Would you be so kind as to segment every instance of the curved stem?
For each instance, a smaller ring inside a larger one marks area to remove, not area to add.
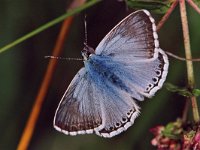
[[[22,134],[21,138],[18,144],[17,150],[25,150],[27,149],[32,136],[34,131],[35,126],[43,104],[47,91],[55,69],[57,61],[56,59],[50,59],[45,75],[39,90],[29,117],[24,130]],[[63,48],[67,34],[69,32],[69,28],[72,22],[73,18],[72,16],[68,18],[63,22],[63,23],[59,34],[54,48],[53,51],[52,55],[57,56],[59,56]],[[82,4],[85,3],[85,0],[74,0],[70,6],[69,10],[70,9],[80,6],[87,6]],[[82,7],[80,8],[84,8],[86,7]]]
[[[78,13],[95,4],[101,0],[95,0],[91,1],[88,1],[90,2],[86,3],[83,5],[75,9],[70,9],[72,10],[66,11],[68,12],[55,19],[45,24],[29,33],[23,36],[9,44],[1,48],[0,49],[0,53],[1,53],[9,49],[26,40],[47,29],[62,21],[66,18],[73,15]]]
[[[53,60],[51,59],[49,63],[45,74],[41,85],[34,103],[30,114],[28,120],[27,120],[25,128],[23,132],[20,140],[18,144],[17,150],[26,150],[28,146],[35,128],[36,123],[38,119],[42,106],[44,100],[52,77],[54,71],[57,63],[57,60]],[[56,48],[55,46],[53,53],[58,56],[62,49],[63,43],[67,33],[72,22],[73,17],[72,16],[68,18],[67,18],[62,25],[61,30],[57,41]]]
[[[180,4],[180,10],[181,18],[183,33],[184,43],[186,59],[192,59],[190,44],[189,31],[188,26],[187,15],[185,3],[185,0],[179,0]],[[186,61],[187,68],[188,84],[189,88],[192,89],[194,88],[195,83],[193,67],[193,62],[191,61]],[[192,104],[193,115],[194,119],[195,122],[199,122],[199,114],[198,110],[197,101],[195,96],[190,97]]]

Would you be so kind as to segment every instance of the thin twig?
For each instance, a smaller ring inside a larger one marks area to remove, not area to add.
[[[190,104],[190,99],[188,98],[187,97],[184,108],[182,115],[182,122],[185,123],[186,123],[187,119],[188,112]]]
[[[184,42],[185,51],[186,59],[192,59],[190,44],[189,31],[188,26],[187,15],[185,3],[185,0],[179,0],[180,6],[180,10],[182,26]],[[192,61],[186,61],[187,69],[188,81],[188,85],[190,89],[193,89],[194,87],[195,81],[194,76],[193,65]],[[198,110],[197,101],[195,96],[192,96],[191,98],[193,114],[194,120],[195,122],[199,122],[199,114]]]
[[[25,128],[23,132],[22,136],[18,145],[18,146],[17,150],[25,150],[27,149],[31,138],[35,127],[36,122],[38,118],[42,105],[46,94],[54,71],[57,63],[57,61],[51,59],[48,65],[43,81],[40,88],[34,104],[30,115]],[[69,28],[72,22],[73,18],[74,17],[69,17],[63,22],[59,35],[57,39],[56,44],[53,51],[53,56],[59,56],[63,47],[66,36],[69,31]],[[84,2],[84,0],[80,1],[80,0],[74,0],[78,5],[77,7],[83,4]],[[74,8],[74,3],[73,6]],[[78,3],[76,2],[78,1]],[[71,9],[71,6],[70,7]]]
[[[200,60],[200,58],[196,58],[195,60],[195,58],[191,59],[184,58],[176,55],[170,52],[166,51],[165,52],[166,54],[174,58],[182,61],[186,61],[199,62]]]
[[[200,14],[200,8],[191,0],[187,0],[188,4],[190,4],[194,9],[196,11]]]
[[[178,3],[178,0],[175,0],[172,4],[171,6],[166,13],[159,22],[157,26],[157,31],[159,31],[164,24],[166,22],[170,15],[173,11]]]

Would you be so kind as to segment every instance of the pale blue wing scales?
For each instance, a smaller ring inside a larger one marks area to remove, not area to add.
[[[99,99],[101,107],[102,115],[102,124],[96,131],[95,129],[96,134],[105,137],[111,137],[116,135],[124,131],[133,124],[135,119],[139,114],[139,108],[129,93],[122,89],[127,87],[125,86],[127,85],[123,85],[123,81],[122,83],[119,78],[113,74],[115,71],[111,69],[113,64],[114,65],[118,65],[112,63],[112,59],[111,62],[108,57],[100,57],[96,55],[90,56],[90,60],[86,61],[85,64],[86,70],[88,71],[88,75],[91,80],[96,86],[96,97]]]
[[[112,137],[124,131],[133,124],[135,119],[139,114],[139,108],[133,98],[139,100],[143,100],[144,96],[149,97],[153,96],[157,90],[161,88],[166,77],[168,68],[168,59],[166,55],[159,47],[158,36],[156,32],[156,27],[154,21],[149,12],[145,10],[141,10],[131,14],[124,19],[105,36],[96,49],[95,54],[97,55],[91,54],[89,58],[84,61],[85,67],[80,70],[74,78],[64,95],[57,109],[54,119],[54,126],[57,130],[70,135],[82,134],[95,132],[98,135],[105,137]]]
[[[114,59],[115,64],[120,63],[118,64],[122,64],[121,71],[115,72],[115,74],[121,77],[121,78],[130,89],[135,89],[133,90],[137,92],[144,96],[148,97],[152,97],[156,92],[158,90],[161,88],[166,78],[168,71],[168,65],[169,67],[168,59],[165,53],[160,49],[158,51],[158,56],[154,58],[137,61],[133,59],[132,60],[126,59],[126,62],[122,59]],[[137,99],[140,100],[144,100],[142,99],[138,99],[133,92],[132,96]]]
[[[144,96],[148,97],[152,97],[155,93],[157,90],[161,88],[165,80],[167,74],[168,68],[168,62],[166,54],[161,50],[159,50],[158,56],[154,58],[137,61],[134,60],[130,61],[129,60],[125,61],[120,59],[113,59],[113,57],[107,56],[102,56],[92,55],[89,60],[88,63],[85,63],[86,69],[87,67],[88,72],[92,72],[93,78],[98,78],[100,83],[101,81],[105,82],[108,81],[113,84],[113,85],[126,92],[130,94],[129,95],[138,100],[144,100]],[[101,84],[98,85],[101,86]]]
[[[91,79],[95,81],[99,88],[102,84],[106,84],[108,81],[110,85],[111,84],[112,84],[122,90],[127,92],[134,98],[138,100],[143,100],[144,98],[144,96],[140,94],[137,90],[137,87],[135,86],[133,78],[131,72],[128,71],[125,67],[123,63],[117,61],[113,61],[112,57],[104,56],[92,55],[89,60],[85,62],[85,66],[88,71],[91,75],[92,76]]]
[[[130,57],[133,59],[140,59],[149,58],[154,56],[155,48],[159,47],[158,36],[155,30],[156,30],[155,22],[148,11],[146,10],[141,10],[133,13],[128,16],[124,19],[109,32],[103,39],[97,47],[95,51],[97,55],[110,55],[114,57],[119,57],[117,56],[124,57]]]
[[[161,88],[166,78],[168,70],[169,65],[167,55],[159,47],[158,34],[157,36],[155,22],[147,10],[141,10],[133,13],[128,16],[124,19],[109,32],[100,43],[96,49],[96,54],[102,56],[109,56],[113,61],[113,65],[118,63],[123,65],[121,68],[122,71],[115,72],[124,82],[132,91],[128,91],[133,97],[139,100],[144,100],[143,96],[150,97],[154,95],[157,90]]]
[[[158,57],[156,58],[154,58],[142,61],[127,61],[127,63],[124,63],[124,67],[125,69],[131,77],[131,81],[129,82],[132,82],[134,87],[136,87],[137,91],[143,95],[147,97],[153,97],[157,90],[158,90],[161,88],[166,78],[168,71],[168,65],[169,67],[168,59],[165,53],[160,49],[159,48]],[[133,63],[134,65],[134,66],[132,65]]]
[[[102,125],[100,130],[96,130],[96,134],[104,137],[109,138],[119,134],[124,131],[128,129],[134,122],[135,118],[139,115],[139,108],[133,99],[132,99],[130,95],[123,91],[115,87],[110,86],[107,88],[102,88],[101,92],[99,94],[100,99],[101,97],[102,113]]]
[[[90,81],[92,80],[88,80],[87,74],[85,70],[85,68],[82,68],[76,75],[70,84],[63,97],[56,111],[56,113],[54,119],[54,126],[57,130],[66,134],[73,135],[89,133],[93,133],[93,131],[99,127],[102,123],[101,114],[101,109],[99,99],[98,100],[96,96],[95,85]]]

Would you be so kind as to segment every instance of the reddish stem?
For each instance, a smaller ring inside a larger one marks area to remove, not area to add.
[[[188,4],[190,4],[194,9],[195,10],[200,14],[200,8],[191,0],[187,0]]]
[[[186,59],[192,59],[191,48],[190,43],[189,30],[187,17],[187,13],[186,9],[185,0],[179,0],[180,6],[180,10],[182,26],[183,34],[184,43]],[[194,73],[193,66],[193,62],[191,61],[186,61],[187,70],[188,80],[188,85],[190,89],[193,89],[195,84]],[[200,119],[198,109],[197,101],[195,96],[190,97],[192,104],[193,115],[194,119],[195,122],[199,122]]]
[[[17,150],[25,150],[27,149],[33,133],[35,126],[36,123],[38,119],[39,114],[41,110],[42,105],[48,89],[49,85],[53,75],[53,73],[56,67],[57,61],[57,59],[50,59],[43,81],[41,85],[37,96],[31,112],[24,130],[22,134],[21,138],[18,145]],[[53,56],[59,56],[63,48],[64,42],[66,38],[66,36],[69,31],[73,18],[74,17],[68,17],[63,23],[58,37],[54,48],[53,51]],[[81,5],[86,1],[84,0],[74,0],[70,6],[69,9],[80,6]]]
[[[157,31],[159,31],[164,24],[166,22],[170,15],[173,11],[178,3],[178,0],[175,0],[172,4],[171,6],[166,13],[159,22],[157,26]]]

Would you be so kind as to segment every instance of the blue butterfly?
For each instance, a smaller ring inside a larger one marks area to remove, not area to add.
[[[158,36],[156,30],[155,21],[147,10],[140,10],[130,14],[120,22],[104,37],[95,50],[92,48],[86,45],[82,52],[82,55],[84,59],[84,67],[80,69],[71,82],[60,102],[55,114],[54,121],[54,125],[55,129],[68,135],[87,134],[95,133],[100,136],[108,138],[115,136],[128,129],[133,124],[135,119],[140,113],[140,109],[136,102],[137,101],[143,101],[145,97],[151,98],[162,86],[167,76],[169,63],[168,62],[168,58],[164,51],[159,48]]]

